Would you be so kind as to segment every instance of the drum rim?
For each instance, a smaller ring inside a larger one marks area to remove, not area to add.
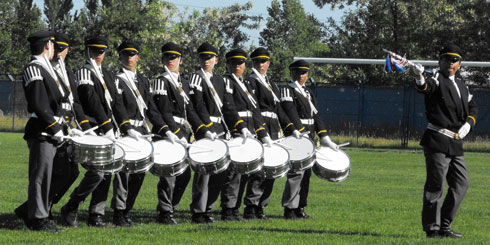
[[[256,158],[251,160],[252,161],[243,162],[239,161],[235,161],[232,159],[231,158],[231,153],[230,155],[230,159],[232,162],[233,163],[239,164],[243,164],[245,163],[257,161],[264,158],[264,147],[262,143],[257,139],[253,138],[249,138],[246,140],[251,140],[258,142],[261,148],[261,152],[260,156]],[[241,137],[236,137],[231,140],[233,140]],[[227,144],[226,141],[225,143]]]
[[[288,150],[284,147],[281,145],[275,144],[272,146],[278,147],[284,150],[287,154],[287,161],[284,163],[279,165],[275,165],[280,167],[282,166],[286,166],[284,165],[289,166],[290,164],[290,155]],[[265,149],[266,149],[264,146],[264,167],[266,167],[265,162]]]
[[[351,166],[351,159],[349,155],[344,151],[340,149],[336,150],[347,156],[348,160],[349,160],[347,168],[345,168],[339,171],[341,171],[350,170]],[[318,148],[326,147],[328,146],[321,146]],[[315,154],[316,156],[316,152],[315,150]]]
[[[224,140],[220,139],[214,139],[220,141],[226,146],[226,150],[224,156],[214,161],[206,163],[197,161],[193,159],[190,153],[190,147],[192,147],[192,143],[186,153],[191,164],[194,163],[200,164],[204,164],[204,165],[208,164],[210,165],[215,163],[218,162],[225,160],[229,155],[229,148],[227,144]],[[204,140],[210,140],[206,138],[204,138],[197,141]]]
[[[306,139],[310,142],[313,147],[313,153],[310,155],[315,156],[316,154],[316,145],[314,141],[308,137],[301,137],[305,139]],[[281,143],[285,140],[290,138],[294,139],[298,139],[294,136],[287,136],[289,137],[285,137],[279,142]],[[291,154],[288,155],[290,155],[290,162],[294,162],[301,161],[301,160],[291,160]],[[310,158],[311,158],[311,156],[307,156],[309,157],[302,159],[302,160],[306,160]],[[286,149],[288,152],[289,153],[289,150]]]
[[[183,158],[178,160],[177,162],[169,164],[171,165],[169,166],[174,166],[174,164],[179,164],[183,161],[187,160],[189,157],[189,152],[185,145],[179,142],[173,142],[178,144],[182,147],[183,147],[185,153]],[[160,139],[162,140],[152,141],[151,142],[153,149],[152,155],[154,156],[155,151],[154,149],[156,148],[152,145],[159,142],[165,141],[169,143],[174,144],[168,139]],[[158,164],[155,161],[153,162],[156,164]]]

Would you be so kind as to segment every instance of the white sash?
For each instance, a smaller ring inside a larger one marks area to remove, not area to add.
[[[221,114],[221,108],[223,105],[220,98],[215,89],[212,83],[204,70],[202,68],[196,72],[198,74],[203,77],[212,95],[214,100],[217,105],[219,111]]]
[[[60,58],[58,59],[59,69],[55,69],[55,70],[61,79],[64,83],[68,90],[69,94],[69,101],[73,108],[74,99],[71,87],[68,76],[67,74],[65,65],[63,59]]]
[[[34,63],[39,65],[43,67],[53,79],[56,83],[57,87],[58,87],[59,91],[64,98],[65,94],[65,93],[59,82],[58,78],[48,58],[45,55],[41,57],[35,57],[35,59],[30,63]]]
[[[318,113],[318,111],[314,105],[313,104],[310,96],[307,92],[303,90],[302,86],[296,81],[289,83],[289,86],[293,88],[297,91],[304,97],[307,99],[310,105],[311,111],[311,116]]]
[[[252,68],[252,70],[257,78],[258,78],[259,82],[271,92],[273,96],[274,100],[276,103],[280,102],[278,98],[272,89],[272,87],[268,81],[261,75],[258,72],[255,68]]]
[[[249,100],[255,109],[257,107],[257,103],[254,98],[253,98],[251,94],[246,87],[243,82],[238,79],[235,74],[231,73],[233,79],[239,84],[240,88],[244,91],[247,96]]]
[[[143,119],[145,118],[145,111],[147,107],[134,81],[128,73],[124,68],[122,68],[122,72],[116,75],[119,78],[126,83],[125,84],[130,88],[130,89],[132,93],[136,100],[138,107],[140,113]]]
[[[188,104],[189,102],[189,98],[186,94],[181,85],[178,81],[178,77],[177,79],[172,72],[168,69],[166,65],[164,65],[165,71],[167,71],[163,74],[163,78],[164,76],[179,92],[183,99],[185,104]]]
[[[101,72],[96,65],[95,61],[93,59],[89,59],[89,64],[85,64],[85,68],[89,69],[91,71],[95,74],[99,81],[102,85],[104,90],[104,96],[109,109],[112,111],[112,109],[110,103],[112,100],[112,98],[109,92],[106,84],[101,73]]]

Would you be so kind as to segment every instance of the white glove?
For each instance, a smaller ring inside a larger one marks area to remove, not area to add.
[[[274,143],[270,137],[271,136],[266,136],[261,139],[263,143],[267,145],[269,147],[271,147],[273,143]]]
[[[74,136],[83,136],[84,134],[81,130],[74,128],[72,129],[71,130],[71,134]]]
[[[244,128],[241,130],[242,136],[243,138],[252,137],[253,137],[252,133],[246,128]]]
[[[326,146],[336,151],[340,148],[333,142],[331,140],[329,136],[325,136],[323,137],[322,137],[320,141],[321,143],[321,145]]]
[[[129,129],[127,133],[128,133],[129,136],[137,140],[138,142],[140,138],[143,138],[142,134],[134,129]]]
[[[168,138],[171,142],[172,143],[174,143],[179,140],[179,139],[175,134],[170,131],[167,131],[166,134]]]
[[[108,138],[112,140],[115,140],[115,135],[113,130],[111,129],[105,133],[104,136],[104,137]]]
[[[460,139],[463,139],[469,132],[471,128],[470,124],[467,122],[459,129],[458,134]]]
[[[298,139],[301,138],[302,134],[297,130],[294,130],[292,133],[293,136]]]
[[[180,140],[180,144],[181,143],[185,146],[187,147],[188,146],[188,142],[185,137],[181,137],[183,138],[180,138],[179,142]]]
[[[415,75],[422,75],[425,69],[424,68],[421,64],[414,64],[416,65],[412,66],[412,71],[413,71]]]
[[[208,131],[205,133],[205,137],[213,141],[217,138],[217,134],[214,132]]]
[[[60,130],[56,132],[53,136],[53,138],[59,142],[63,141],[63,136],[65,136],[62,130]]]

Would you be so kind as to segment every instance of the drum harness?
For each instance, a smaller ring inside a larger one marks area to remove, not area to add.
[[[273,97],[274,105],[275,107],[276,105],[276,104],[280,102],[280,101],[277,96],[274,92],[271,85],[267,79],[266,80],[265,75],[263,76],[254,68],[252,68],[253,73],[251,77],[256,77],[259,82],[266,88],[269,90]],[[277,114],[271,111],[272,112],[266,111],[264,111],[260,113],[263,116],[275,119],[279,119],[278,118]],[[279,121],[280,120],[277,120],[278,128],[280,129],[281,127]]]
[[[190,100],[189,98],[182,87],[181,81],[180,83],[177,77],[174,76],[179,76],[179,74],[175,74],[169,70],[167,66],[165,64],[164,66],[165,72],[163,75],[178,92],[183,99],[184,103],[184,118],[173,116],[174,120],[175,121],[182,125],[183,125],[187,128],[192,129],[189,131],[193,134],[194,134],[192,128],[189,123],[187,119],[187,105],[189,104]],[[178,63],[180,64],[180,57]]]

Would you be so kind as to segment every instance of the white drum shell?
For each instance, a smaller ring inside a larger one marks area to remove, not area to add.
[[[313,167],[313,172],[319,177],[326,180],[333,182],[341,182],[345,180],[348,176],[350,172],[350,159],[346,153],[341,150],[335,151],[328,147],[322,147],[317,150],[317,159],[316,163]]]

